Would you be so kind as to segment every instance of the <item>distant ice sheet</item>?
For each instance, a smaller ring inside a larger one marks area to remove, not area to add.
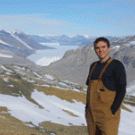
[[[53,57],[49,58],[50,57],[44,57],[35,62],[37,65],[46,66],[51,65],[49,64],[58,60],[62,58],[60,57],[55,56],[57,57]]]
[[[48,66],[49,64],[53,62],[61,59],[65,53],[65,52],[69,50],[73,50],[78,49],[78,46],[61,45],[58,43],[49,43],[51,44],[47,43],[42,43],[42,45],[45,45],[56,48],[54,49],[49,49],[41,50],[37,50],[35,54],[33,54],[28,57],[27,58],[31,60],[32,61],[33,61],[38,65],[44,66]]]

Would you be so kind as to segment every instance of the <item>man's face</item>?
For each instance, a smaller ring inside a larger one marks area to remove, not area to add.
[[[108,47],[106,42],[102,41],[100,41],[96,44],[95,49],[95,51],[98,56],[100,59],[104,59],[109,57],[110,47]]]

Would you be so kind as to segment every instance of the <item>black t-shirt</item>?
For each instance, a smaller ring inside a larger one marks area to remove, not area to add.
[[[123,99],[126,92],[126,75],[124,65],[119,61],[115,59],[108,65],[108,66],[104,72],[102,77],[102,81],[105,87],[112,91],[116,91],[116,96],[113,104],[111,110],[112,108],[112,113],[114,114],[116,112],[120,105]],[[92,74],[91,75],[91,80],[97,80],[104,66],[106,65],[107,61],[103,63],[100,63],[100,61],[97,61],[97,64]],[[89,75],[86,82],[86,85],[90,84],[89,83]],[[95,63],[95,61],[90,67],[90,70],[89,73],[93,67]]]

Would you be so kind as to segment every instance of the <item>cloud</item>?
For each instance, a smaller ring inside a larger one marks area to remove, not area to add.
[[[36,15],[38,14],[34,15],[34,14],[32,15],[0,15],[0,25],[1,29],[8,30],[12,30],[16,29],[24,31],[29,31],[33,33],[35,30],[35,32],[43,30],[46,31],[44,30],[51,29],[49,30],[59,28],[68,27],[74,24],[71,23],[66,21],[53,19],[48,19],[46,18],[42,15]]]

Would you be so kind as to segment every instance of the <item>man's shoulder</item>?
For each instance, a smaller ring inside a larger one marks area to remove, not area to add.
[[[116,59],[113,59],[111,66],[115,69],[120,71],[121,69],[121,71],[125,70],[125,68],[124,64],[120,61]]]
[[[95,64],[99,62],[100,61],[96,61],[94,62],[90,65],[91,69]]]
[[[112,64],[115,64],[117,66],[124,66],[122,62],[118,60],[113,58]]]

